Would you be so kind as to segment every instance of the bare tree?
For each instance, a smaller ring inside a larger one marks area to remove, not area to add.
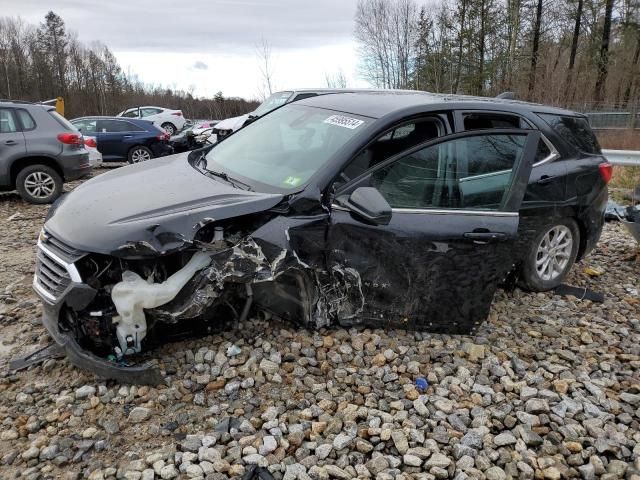
[[[332,74],[326,73],[325,78],[327,88],[347,88],[347,81],[344,72],[340,68],[336,73]]]
[[[598,71],[594,94],[594,98],[596,102],[601,102],[604,97],[604,90],[608,73],[609,55],[609,47],[611,31],[612,12],[613,10],[614,0],[606,0],[605,13],[603,24],[603,29],[600,50],[600,54],[598,62]]]
[[[532,99],[536,78],[536,73],[539,51],[539,46],[542,24],[543,0],[537,0],[536,13],[533,34],[532,50],[531,55],[528,91],[529,98]]]
[[[270,43],[263,37],[260,43],[256,45],[256,54],[258,58],[260,74],[261,75],[262,83],[261,87],[264,99],[267,96],[272,94],[274,89],[274,68],[272,58],[272,51]]]
[[[411,80],[416,42],[417,8],[413,0],[359,0],[356,11],[355,20],[355,37],[359,45],[359,53],[361,61],[360,71],[363,77],[373,85],[384,88],[409,88]]]

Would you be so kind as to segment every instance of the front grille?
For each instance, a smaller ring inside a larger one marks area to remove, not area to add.
[[[38,243],[38,249],[36,259],[36,267],[34,279],[34,288],[44,297],[51,302],[56,302],[61,296],[72,282],[81,282],[80,277],[73,263],[84,255],[83,253],[46,233]]]

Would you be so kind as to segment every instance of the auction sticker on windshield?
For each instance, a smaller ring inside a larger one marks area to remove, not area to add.
[[[333,115],[325,119],[323,123],[331,124],[334,125],[339,126],[350,129],[354,129],[364,123],[364,121],[358,119],[345,116],[341,115]]]

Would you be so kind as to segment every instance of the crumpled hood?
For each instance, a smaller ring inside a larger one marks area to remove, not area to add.
[[[53,207],[45,227],[48,232],[66,243],[82,251],[109,254],[120,252],[124,257],[133,244],[140,243],[148,247],[147,255],[164,253],[192,240],[200,224],[263,211],[278,205],[284,195],[251,192],[235,188],[227,184],[202,174],[188,163],[188,153],[170,156],[116,169],[87,181],[62,198]]]
[[[241,116],[233,117],[223,120],[215,125],[214,129],[225,130],[231,129],[229,130],[235,131],[241,127],[248,118],[249,114],[246,114]]]

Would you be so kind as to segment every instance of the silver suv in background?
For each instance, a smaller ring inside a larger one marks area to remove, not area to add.
[[[84,138],[80,132],[51,106],[11,100],[0,100],[0,191],[17,190],[21,197],[28,202],[39,204],[51,203],[62,194],[63,183],[83,177],[90,172],[89,153],[84,144]]]

